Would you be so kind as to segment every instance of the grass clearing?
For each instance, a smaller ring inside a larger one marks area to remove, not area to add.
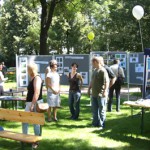
[[[150,150],[150,112],[147,108],[144,118],[144,132],[142,136],[140,133],[140,127],[141,119],[139,115],[137,115],[132,118],[131,115],[131,111],[130,107],[121,104],[121,112],[115,112],[115,105],[113,105],[113,111],[110,113],[107,112],[106,128],[104,130],[100,131],[96,128],[91,127],[91,122],[92,122],[91,118],[92,116],[90,104],[90,98],[85,95],[82,95],[81,102],[81,111],[79,120],[75,121],[68,119],[70,116],[68,105],[68,94],[62,94],[61,96],[62,104],[62,108],[58,110],[58,116],[59,122],[53,122],[47,123],[47,114],[45,114],[46,121],[43,127],[43,133],[42,135],[43,139],[40,143],[38,150],[97,150]],[[20,143],[15,141],[0,138],[0,150],[20,150]],[[12,122],[4,121],[0,121],[0,126],[3,126],[5,130],[10,130],[18,132],[22,132],[22,128],[21,123]],[[10,74],[9,81],[5,83],[5,88],[8,89],[13,87],[16,88],[15,77]],[[141,110],[137,108],[134,110],[134,114],[138,114]],[[31,150],[31,146],[27,144],[25,150]],[[31,124],[29,132],[33,134],[33,128]],[[122,104],[125,99],[124,97],[121,101]],[[46,100],[46,95],[44,95],[44,99]],[[138,93],[132,93],[136,95],[140,93]],[[115,99],[114,102],[115,104]]]
[[[90,99],[86,95],[82,95],[81,104],[81,110],[80,117],[78,121],[74,121],[69,119],[70,115],[68,107],[68,95],[66,94],[61,95],[62,103],[62,108],[58,110],[58,117],[59,121],[55,122],[47,123],[47,114],[45,114],[46,119],[46,123],[43,127],[43,133],[42,135],[43,139],[40,143],[39,150],[47,150],[51,149],[56,150],[63,150],[61,149],[68,150],[97,150],[101,149],[104,150],[108,149],[127,150],[149,150],[150,146],[150,112],[148,111],[146,112],[145,117],[144,134],[140,136],[140,117],[138,116],[131,118],[131,111],[129,107],[121,105],[121,112],[119,113],[115,112],[115,107],[112,113],[107,112],[107,116],[106,127],[104,130],[100,131],[96,128],[91,127],[91,110],[90,106],[86,106],[90,103]],[[20,144],[19,142],[3,139],[0,138],[0,150],[20,150]],[[8,122],[4,121],[0,121],[0,126],[3,126],[6,130],[12,128],[13,131],[21,132],[21,123]],[[134,114],[137,114],[141,109],[134,109]],[[31,134],[33,132],[33,127],[31,126],[29,130]],[[26,150],[31,149],[29,145],[27,145]],[[46,98],[46,96],[43,97]]]

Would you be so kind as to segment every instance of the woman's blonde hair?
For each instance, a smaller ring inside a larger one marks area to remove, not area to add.
[[[34,73],[32,74],[37,74],[38,72],[38,68],[37,64],[36,64],[33,62],[32,62],[27,65],[28,69],[29,69]]]

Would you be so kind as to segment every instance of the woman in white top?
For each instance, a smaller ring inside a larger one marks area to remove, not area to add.
[[[2,72],[3,66],[0,62],[0,95],[3,95],[4,91],[3,86],[4,86],[4,82],[9,78],[4,78],[4,76]]]
[[[46,84],[48,89],[47,92],[47,101],[49,105],[48,114],[48,121],[49,123],[52,119],[51,118],[51,113],[53,107],[53,117],[54,121],[57,121],[57,108],[60,107],[60,94],[59,96],[60,92],[60,77],[58,73],[57,72],[57,61],[55,60],[51,60],[49,63],[51,71],[48,74],[47,72],[46,80]]]

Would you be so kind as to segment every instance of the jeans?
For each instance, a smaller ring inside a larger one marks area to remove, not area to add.
[[[107,98],[105,97],[101,97],[97,96],[99,97],[92,97],[92,106],[93,120],[92,125],[97,127],[101,126],[99,127],[104,127],[104,125],[106,118],[106,108]]]
[[[111,88],[110,86],[109,95],[108,107],[108,111],[112,111],[113,97],[113,93],[115,89],[116,99],[116,111],[120,111],[120,96],[121,86],[116,84],[115,82],[114,86],[113,84]]]
[[[40,125],[35,124],[33,125],[34,129],[34,134],[39,136],[40,134]],[[22,123],[22,131],[24,134],[28,134],[28,128],[29,124],[27,123]],[[29,112],[30,110],[30,109],[32,102],[26,102],[26,106],[25,111]],[[44,100],[39,100],[38,103],[42,103],[43,101]],[[35,104],[34,111],[35,113],[36,111],[36,106]]]
[[[78,119],[80,111],[80,104],[81,92],[79,91],[76,92],[75,90],[75,92],[71,91],[69,91],[69,107],[71,114],[71,118],[74,119]]]

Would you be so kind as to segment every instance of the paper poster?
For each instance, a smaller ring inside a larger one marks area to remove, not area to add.
[[[63,72],[63,65],[64,67],[63,61],[63,57],[56,57],[57,65],[58,63],[57,70],[59,74],[62,74]]]
[[[88,72],[80,72],[81,75],[83,79],[83,84],[88,84]]]
[[[93,54],[93,57],[99,57],[101,55],[99,54]]]
[[[150,58],[147,59],[148,71],[150,71]]]
[[[138,63],[139,61],[139,59],[138,54],[131,54],[130,57],[130,63]]]
[[[45,73],[41,73],[40,76],[43,82],[43,85],[45,85]]]
[[[135,72],[139,73],[143,73],[144,71],[144,64],[142,63],[138,64],[135,64]]]
[[[70,71],[69,67],[64,67],[64,75],[68,75]]]
[[[27,86],[28,84],[28,79],[27,66],[27,57],[22,57],[20,58],[19,59],[19,76],[20,86]]]

